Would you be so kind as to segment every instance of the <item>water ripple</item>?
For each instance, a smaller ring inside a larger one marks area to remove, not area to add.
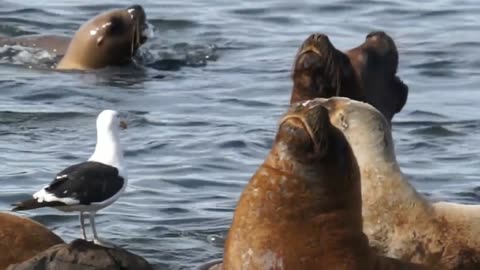
[[[129,186],[118,202],[98,213],[98,230],[104,237],[145,257],[159,269],[188,269],[222,255],[223,243],[238,199],[247,182],[267,155],[273,142],[279,118],[285,111],[290,97],[292,64],[296,51],[305,38],[313,32],[326,32],[336,47],[345,50],[360,45],[369,31],[384,30],[394,37],[400,53],[400,75],[410,88],[407,106],[394,118],[393,127],[396,153],[403,170],[416,188],[431,199],[479,204],[480,124],[478,111],[480,78],[478,71],[480,65],[478,3],[473,0],[436,3],[414,1],[338,0],[323,3],[309,0],[298,3],[284,0],[244,1],[231,2],[202,0],[193,2],[143,1],[149,22],[154,28],[155,36],[142,47],[135,59],[136,65],[91,72],[56,72],[49,65],[59,59],[42,51],[8,47],[0,47],[0,181],[1,185],[0,210],[8,212],[11,203],[25,198],[52,179],[58,169],[89,158],[95,145],[95,115],[104,108],[116,109],[126,114],[130,127],[121,134],[129,173]],[[101,4],[92,0],[71,2],[55,1],[2,2],[0,9],[0,33],[4,35],[45,34],[72,35],[81,23],[103,10],[131,5],[127,0]],[[45,224],[68,241],[79,237],[79,224],[77,215],[45,209],[22,213]]]

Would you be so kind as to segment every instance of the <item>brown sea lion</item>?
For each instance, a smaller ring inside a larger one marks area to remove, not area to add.
[[[331,125],[327,110],[315,101],[293,104],[281,120],[271,151],[249,182],[239,199],[225,244],[223,266],[223,270],[234,270],[238,269],[261,270],[277,269],[288,270],[327,270],[422,269],[422,267],[383,257],[378,257],[370,251],[367,238],[362,231],[360,180],[359,170],[355,159],[346,139],[338,129]]]
[[[64,243],[62,239],[42,225],[33,220],[15,215],[4,213],[0,213],[0,269],[5,269],[11,264],[18,263],[28,259],[45,250],[57,244]]]
[[[298,50],[294,63],[294,68],[292,73],[293,87],[290,103],[321,97],[343,96],[370,103],[382,112],[389,121],[404,107],[408,94],[408,87],[396,75],[398,64],[398,52],[393,39],[383,32],[370,32],[363,44],[344,53],[336,49],[325,34],[313,34],[306,39]]]
[[[57,69],[67,69],[86,70],[103,68],[109,66],[116,66],[131,63],[132,59],[138,48],[147,41],[147,37],[145,31],[147,28],[145,10],[139,5],[135,5],[122,9],[115,9],[104,12],[84,23],[76,32],[71,40],[66,37],[44,36],[27,36],[12,38],[0,38],[0,45],[18,45],[41,48],[63,56],[57,65]]]
[[[334,97],[329,99],[320,99],[324,107],[328,109],[331,123],[343,132],[353,150],[359,165],[361,177],[364,231],[370,239],[370,243],[382,254],[407,261],[428,265],[436,269],[462,270],[473,269],[480,269],[480,205],[465,205],[445,202],[431,203],[414,189],[402,173],[396,159],[393,141],[390,126],[384,116],[371,105],[345,98]]]

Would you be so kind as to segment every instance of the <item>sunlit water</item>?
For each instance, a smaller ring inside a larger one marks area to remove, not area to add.
[[[150,1],[136,2],[143,5],[156,34],[142,49],[140,57],[149,66],[142,70],[112,69],[95,72],[60,73],[34,66],[46,66],[56,59],[42,51],[27,51],[16,48],[0,48],[0,210],[8,210],[11,203],[25,198],[52,179],[56,172],[68,165],[85,160],[92,153],[95,142],[95,117],[102,109],[111,108],[128,113],[129,129],[122,133],[129,173],[129,187],[122,198],[97,216],[97,226],[101,236],[145,257],[160,269],[190,269],[199,263],[222,256],[222,245],[208,240],[210,235],[225,236],[236,202],[243,188],[270,148],[278,120],[288,105],[292,84],[289,76],[297,47],[312,32],[326,32],[337,47],[344,50],[359,45],[371,30],[384,30],[394,38],[400,51],[400,75],[410,88],[407,105],[393,120],[397,156],[404,172],[418,189],[432,198],[467,203],[479,203],[480,124],[478,108],[480,81],[480,7],[476,0],[454,1],[434,1],[432,5],[414,1],[329,1],[328,5],[313,1]],[[134,4],[126,1],[60,1],[0,1],[0,35],[39,34],[71,35],[79,25],[102,10]],[[46,225],[68,241],[80,236],[78,216],[46,209],[24,213]]]

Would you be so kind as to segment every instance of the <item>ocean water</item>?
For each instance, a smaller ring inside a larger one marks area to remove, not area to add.
[[[314,32],[326,33],[337,48],[344,50],[360,45],[369,31],[384,30],[395,39],[400,55],[399,75],[410,88],[407,104],[393,119],[393,132],[398,159],[404,172],[419,191],[433,199],[465,203],[480,203],[480,113],[477,108],[480,101],[480,4],[475,0],[440,0],[427,3],[406,0],[320,1],[232,1],[208,0],[186,1],[136,1],[145,8],[149,22],[154,28],[154,36],[139,52],[148,67],[144,70],[110,69],[94,72],[59,73],[45,68],[55,57],[43,51],[0,46],[0,210],[8,211],[11,203],[25,198],[49,182],[58,171],[71,164],[88,159],[95,145],[95,117],[101,110],[110,108],[125,112],[130,127],[120,135],[125,149],[130,182],[126,193],[113,205],[99,212],[96,221],[100,236],[146,258],[159,269],[190,269],[203,262],[222,256],[222,238],[227,232],[237,200],[244,186],[265,157],[271,145],[279,117],[287,109],[292,85],[290,77],[295,53],[304,39]],[[0,0],[0,35],[44,34],[72,35],[79,25],[101,11],[116,7],[126,7],[134,2],[120,1],[36,0],[24,1]],[[43,223],[67,241],[80,237],[78,216],[48,209],[21,213]]]

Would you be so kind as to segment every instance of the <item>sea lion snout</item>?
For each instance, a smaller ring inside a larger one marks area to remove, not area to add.
[[[389,35],[382,31],[374,31],[367,34],[364,45],[365,48],[368,52],[371,59],[369,64],[371,67],[378,66],[377,68],[386,70],[387,74],[392,75],[397,72],[398,61],[398,51],[394,41]]]
[[[136,21],[138,30],[136,29],[139,41],[140,44],[144,44],[148,38],[148,31],[147,33],[148,27],[147,20],[145,11],[141,5],[135,5],[131,6],[126,9],[127,11],[130,15],[132,19],[132,20]]]
[[[317,68],[321,68],[325,66],[326,62],[323,58],[328,55],[328,50],[330,42],[327,36],[322,34],[312,34],[304,41],[300,47],[296,57],[295,66],[295,70],[313,70]]]
[[[357,97],[354,93],[359,91],[359,87],[357,81],[353,68],[348,57],[334,47],[327,35],[320,33],[315,33],[306,38],[298,50],[294,63],[294,67],[292,77],[294,84],[294,89],[292,92],[291,103],[318,97],[328,97],[342,95]]]
[[[137,4],[126,8],[128,12],[134,16],[138,16],[144,19],[145,21],[146,14],[142,6]]]
[[[289,146],[291,152],[295,155],[306,157],[322,157],[326,155],[328,148],[328,129],[330,126],[328,112],[325,108],[321,106],[320,102],[316,100],[310,100],[308,101],[295,103],[291,105],[288,112],[284,115],[280,121],[280,130],[286,130],[283,132],[279,132],[281,138],[285,140]]]
[[[382,55],[384,55],[394,53],[396,53],[397,50],[394,42],[392,38],[384,32],[382,31],[377,31],[373,32],[370,32],[366,37],[366,43],[373,47],[374,47],[380,51]]]
[[[320,56],[325,55],[330,49],[334,48],[327,35],[320,33],[315,33],[311,35],[305,40],[300,48],[299,55],[305,53],[309,52],[313,52],[319,55]]]
[[[297,54],[296,61],[296,69],[308,69],[318,67],[322,67],[327,65],[326,61],[332,51],[332,49],[335,50],[334,46],[331,43],[327,35],[319,33],[316,33],[309,36],[302,44]]]

